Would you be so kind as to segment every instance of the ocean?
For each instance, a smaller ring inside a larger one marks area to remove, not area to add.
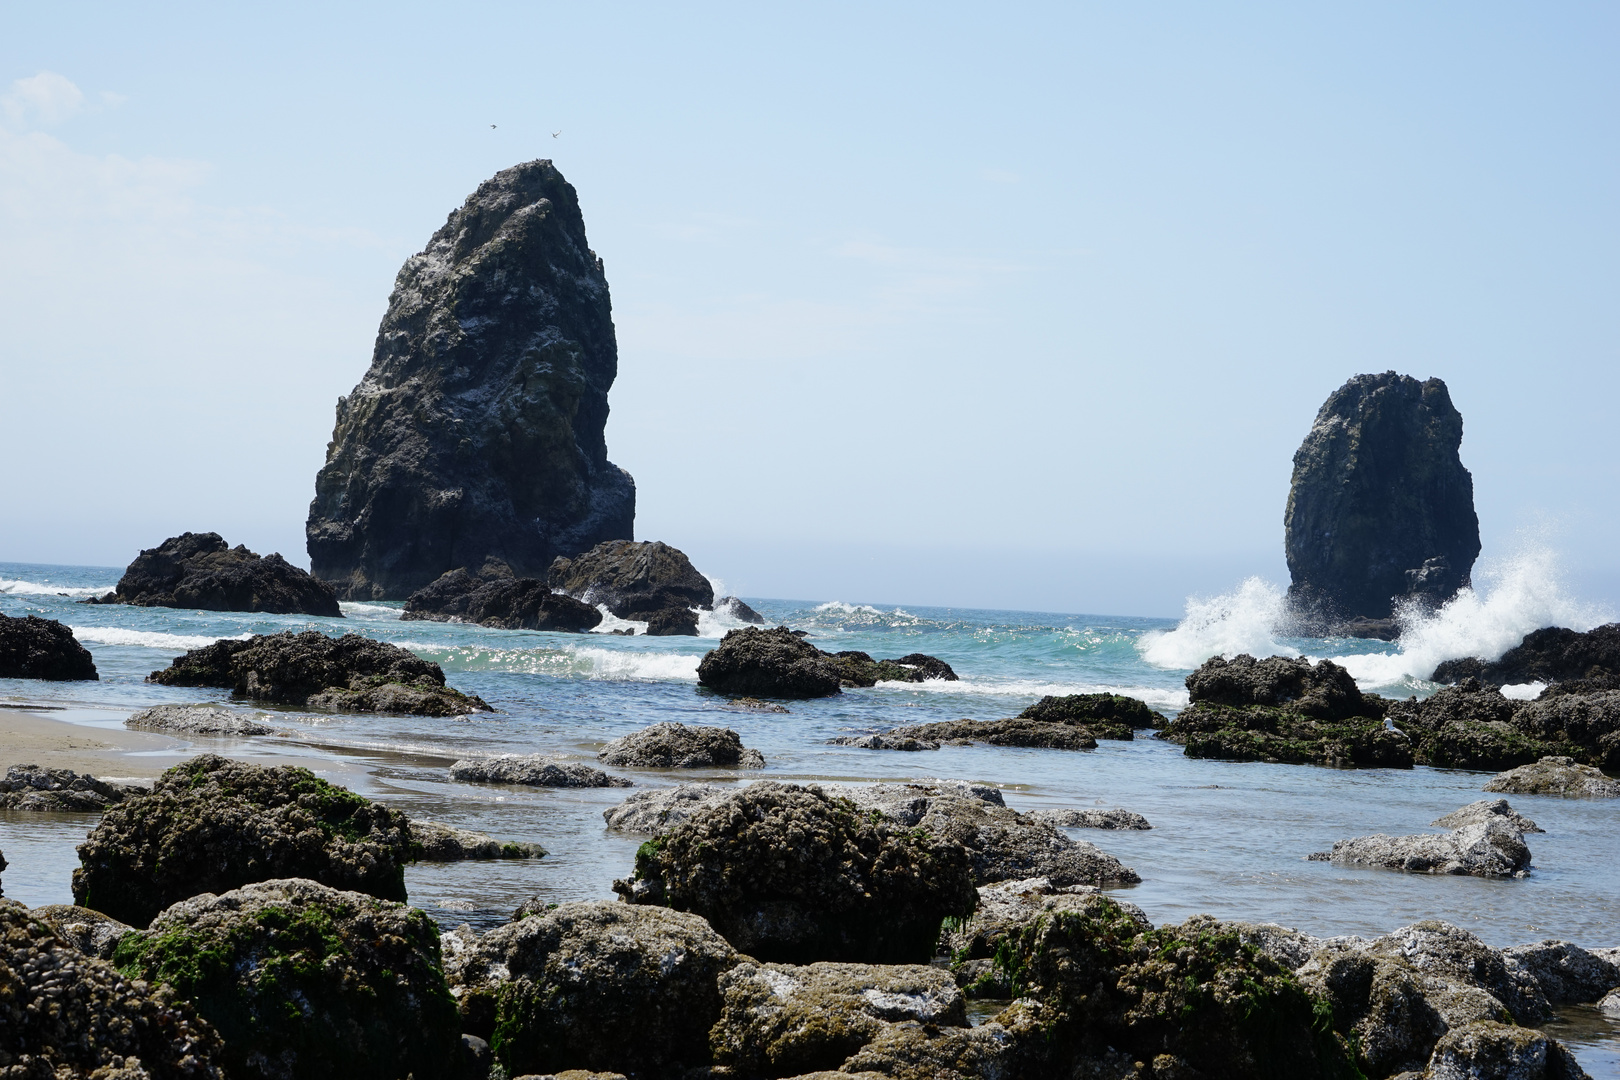
[[[1488,774],[1444,769],[1360,770],[1195,760],[1149,736],[1078,752],[974,746],[913,753],[827,746],[827,739],[910,723],[1009,717],[1044,695],[1109,691],[1135,696],[1170,717],[1187,703],[1183,678],[1208,656],[1243,652],[1332,658],[1349,668],[1363,690],[1401,697],[1434,692],[1425,677],[1441,659],[1498,655],[1532,629],[1553,624],[1589,629],[1612,616],[1566,595],[1543,552],[1509,560],[1438,614],[1410,618],[1398,643],[1289,636],[1281,589],[1254,578],[1222,596],[1189,602],[1182,619],[943,608],[836,600],[745,599],[772,623],[803,629],[824,650],[859,649],[881,658],[922,651],[951,663],[961,681],[879,685],[766,713],[741,710],[696,685],[698,661],[735,622],[704,614],[698,638],[560,634],[400,620],[399,603],[345,603],[343,619],[83,605],[75,601],[111,589],[119,569],[0,563],[0,612],[60,619],[95,656],[100,683],[0,680],[0,709],[21,703],[56,707],[45,716],[114,729],[134,710],[163,702],[223,701],[223,691],[164,688],[142,681],[182,652],[222,638],[309,628],[387,640],[441,665],[451,685],[485,698],[498,712],[456,719],[342,715],[260,708],[284,734],[241,740],[195,740],[195,748],[247,759],[270,754],[298,757],[318,773],[418,816],[546,846],[543,860],[420,865],[406,872],[411,900],[446,925],[496,926],[522,901],[611,898],[611,881],[629,873],[640,838],[606,832],[600,815],[631,793],[623,788],[525,790],[452,782],[447,769],[456,758],[507,752],[562,754],[588,763],[606,740],[664,720],[731,727],[768,759],[765,771],[608,769],[648,788],[693,780],[856,783],[920,777],[958,778],[997,785],[1014,809],[1121,807],[1147,816],[1152,831],[1074,831],[1137,870],[1143,883],[1114,891],[1163,924],[1198,913],[1292,926],[1316,935],[1377,935],[1422,919],[1447,919],[1499,947],[1559,937],[1589,948],[1620,946],[1620,806],[1615,802],[1515,796],[1513,805],[1547,831],[1528,836],[1535,867],[1526,879],[1497,881],[1342,868],[1305,858],[1351,836],[1426,832],[1433,819],[1480,798]],[[0,812],[5,895],[31,905],[67,902],[75,849],[94,817]],[[1577,1008],[1558,1032],[1594,1076],[1620,1077],[1620,1027]],[[1507,691],[1534,697],[1534,685]]]

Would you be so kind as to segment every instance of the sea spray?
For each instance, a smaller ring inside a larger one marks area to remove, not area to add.
[[[220,640],[247,640],[254,635],[247,633],[225,636],[187,635],[113,627],[90,627],[70,626],[75,638],[82,643],[115,646],[128,646],[158,649],[167,651],[199,649],[211,645]]]
[[[1282,589],[1254,575],[1244,580],[1236,590],[1208,599],[1188,598],[1183,619],[1173,630],[1143,634],[1137,645],[1143,660],[1162,669],[1194,669],[1214,656],[1229,657],[1243,653],[1261,657],[1276,655],[1295,657],[1300,651],[1277,640],[1281,629],[1287,622],[1286,598]]]

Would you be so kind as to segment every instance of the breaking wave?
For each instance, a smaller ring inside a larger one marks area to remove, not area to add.
[[[130,646],[169,650],[188,650],[206,647],[220,640],[247,640],[253,635],[245,633],[227,637],[217,636],[183,635],[151,631],[141,631],[112,627],[70,627],[75,638],[80,642],[116,646]]]
[[[1141,686],[1125,686],[1096,683],[1068,683],[1029,679],[998,680],[963,678],[956,681],[932,679],[919,683],[892,681],[882,681],[877,684],[879,688],[972,696],[1017,697],[1032,698],[1081,694],[1112,693],[1136,698],[1153,707],[1178,710],[1188,705],[1188,694],[1184,689]]]
[[[1229,657],[1244,653],[1260,657],[1278,655],[1299,656],[1301,651],[1278,640],[1280,630],[1287,622],[1286,596],[1282,589],[1258,577],[1248,577],[1236,590],[1208,599],[1188,598],[1183,619],[1173,630],[1146,632],[1136,644],[1142,658],[1155,667],[1172,670],[1193,669],[1215,656]]]
[[[402,613],[402,608],[383,605],[349,601],[340,601],[339,608],[346,617],[353,617],[357,616],[366,618],[399,619]]]
[[[34,582],[18,579],[0,578],[0,594],[24,596],[58,596],[79,597],[100,596],[113,590],[116,586],[110,585],[91,587],[73,587]]]

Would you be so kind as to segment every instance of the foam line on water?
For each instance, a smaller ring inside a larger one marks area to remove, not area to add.
[[[91,596],[100,596],[113,590],[116,586],[110,585],[91,587],[77,587],[61,586],[16,579],[0,578],[0,594],[17,595],[86,597]]]
[[[140,631],[115,627],[82,627],[72,626],[70,630],[79,642],[116,646],[130,646],[169,650],[188,650],[206,647],[220,640],[247,640],[253,635],[245,633],[228,637],[218,636],[183,635],[151,631]]]
[[[1263,657],[1275,655],[1300,656],[1299,650],[1278,641],[1278,629],[1286,621],[1286,597],[1283,589],[1258,577],[1248,577],[1235,590],[1209,599],[1188,598],[1183,619],[1173,630],[1148,632],[1139,639],[1137,647],[1143,659],[1157,668],[1172,670],[1192,670],[1214,656],[1230,657],[1242,653]]]
[[[402,613],[402,609],[388,606],[349,601],[339,601],[339,607],[345,616],[355,616],[399,619]]]
[[[963,678],[956,681],[932,679],[917,683],[897,681],[881,681],[876,685],[880,688],[938,693],[1006,697],[1027,697],[1062,696],[1079,694],[1112,693],[1136,698],[1154,707],[1180,709],[1188,704],[1188,693],[1182,689],[1083,683],[1065,683],[1036,680],[987,680]]]

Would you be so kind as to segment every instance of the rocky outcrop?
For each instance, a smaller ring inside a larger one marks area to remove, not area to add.
[[[166,540],[156,548],[142,550],[126,570],[112,593],[88,602],[221,611],[302,614],[342,618],[333,586],[288,563],[278,552],[262,558],[242,545],[232,548],[218,533],[186,533]]]
[[[1558,752],[1554,756],[1572,756],[1612,773],[1620,773],[1620,690],[1605,690],[1587,693],[1560,692],[1567,683],[1549,687],[1538,699],[1522,704],[1514,718],[1513,725],[1530,737],[1554,748]]]
[[[448,862],[474,860],[541,858],[549,854],[541,845],[529,842],[500,841],[488,835],[447,825],[414,819],[409,823],[416,857],[421,862]]]
[[[845,746],[865,749],[913,752],[938,750],[942,744],[937,740],[897,734],[874,733],[855,736],[838,736],[827,740],[827,745]]]
[[[410,1071],[419,1076],[451,1076],[461,1048],[459,1017],[442,972],[438,930],[424,912],[355,892],[337,891],[310,880],[263,881],[218,895],[204,893],[163,910],[146,932],[127,933],[117,946],[113,963],[128,976],[171,987],[218,1030],[225,1044],[222,1060],[231,1077],[258,1080],[315,1080],[338,1076],[367,1080],[395,1080]]]
[[[132,729],[159,732],[170,734],[215,737],[247,737],[270,734],[276,729],[251,719],[237,711],[217,705],[167,704],[147,708],[132,715],[125,721],[125,726]]]
[[[1274,657],[1258,660],[1244,653],[1230,659],[1212,658],[1185,679],[1191,703],[1156,737],[1183,745],[1186,756],[1241,761],[1263,761],[1349,767],[1411,768],[1414,754],[1407,736],[1384,727],[1385,701],[1375,695],[1363,695],[1347,671],[1332,662]]]
[[[598,753],[598,759],[610,766],[646,768],[693,768],[736,767],[754,769],[765,767],[765,759],[759,751],[743,747],[739,735],[731,729],[705,726],[690,726],[675,722],[665,722],[650,726],[609,742]]]
[[[1486,878],[1525,877],[1530,869],[1531,854],[1519,830],[1500,818],[1492,817],[1485,821],[1460,827],[1445,835],[1428,834],[1401,836],[1374,835],[1335,842],[1331,852],[1313,854],[1310,858],[1317,861],[1332,861],[1335,865],[1377,867],[1408,872],[1449,875],[1468,875]]]
[[[1545,940],[1536,943],[1503,950],[1503,961],[1512,972],[1530,974],[1550,1004],[1595,1003],[1620,985],[1620,965],[1566,941]]]
[[[871,687],[881,681],[922,682],[931,679],[953,681],[959,678],[946,662],[918,652],[895,660],[875,660],[867,653],[851,650],[829,655],[803,639],[803,634],[784,627],[769,629],[749,627],[727,632],[719,646],[705,655],[698,668],[699,684],[725,694],[787,698],[818,698],[839,693],[841,687]]]
[[[1620,798],[1620,782],[1609,778],[1596,768],[1579,764],[1569,757],[1545,757],[1534,763],[1506,771],[1491,779],[1483,790],[1508,794],[1549,795],[1578,798]]]
[[[708,1033],[722,1013],[719,980],[739,959],[731,946],[700,917],[664,908],[601,902],[573,902],[499,927],[447,957],[447,972],[467,1031],[489,1038],[492,1051],[509,1075],[561,1073],[573,1069],[610,1070],[646,1076],[679,1076],[682,1069],[709,1065]]]
[[[860,811],[853,802],[797,785],[757,782],[664,832],[638,850],[633,877],[614,883],[614,890],[632,904],[658,904],[701,915],[736,948],[762,960],[795,963],[831,960],[864,963],[923,963],[930,959],[941,919],[969,914],[976,901],[968,853],[959,842],[921,828],[897,826]]]
[[[1620,772],[1620,691],[1569,692],[1564,683],[1549,687],[1534,702],[1505,698],[1498,689],[1470,677],[1421,701],[1415,698],[1393,704],[1389,711],[1391,722],[1412,739],[1419,762],[1447,767],[1502,770],[1533,763],[1544,758],[1563,756]]]
[[[1024,816],[1060,828],[1091,828],[1109,830],[1149,830],[1153,827],[1143,815],[1118,808],[1080,810],[1076,809],[1028,811]]]
[[[451,778],[463,782],[511,784],[539,787],[633,787],[628,779],[609,775],[601,770],[581,763],[569,762],[540,754],[524,755],[505,754],[487,758],[465,759],[454,762],[450,770]]]
[[[34,811],[100,812],[132,795],[144,794],[146,789],[137,785],[112,784],[65,769],[46,768],[31,763],[8,766],[4,779],[0,779],[0,809]]]
[[[1326,400],[1296,455],[1285,517],[1285,550],[1292,581],[1288,595],[1294,607],[1331,624],[1359,616],[1376,619],[1390,618],[1396,601],[1410,599],[1436,606],[1467,584],[1481,546],[1471,476],[1458,457],[1463,423],[1442,380],[1422,381],[1388,372],[1354,376]]]
[[[0,900],[0,1023],[0,1071],[19,1080],[221,1080],[225,1058],[219,1034],[190,1007],[161,986],[132,982],[104,961],[85,954],[58,933],[52,923],[14,901]]]
[[[401,621],[421,620],[470,623],[504,629],[521,629],[583,633],[596,628],[602,622],[602,612],[569,596],[555,593],[541,580],[534,578],[514,578],[509,575],[475,576],[462,567],[446,573],[407,598]]]
[[[1498,1080],[1504,1078],[1531,1080],[1592,1080],[1565,1046],[1540,1031],[1488,1021],[1481,1021],[1447,1033],[1436,1045],[1423,1076],[1425,1080]]]
[[[1130,739],[1134,730],[1162,728],[1168,722],[1164,716],[1154,711],[1143,701],[1123,695],[1108,693],[1045,696],[1018,714],[1019,719],[1062,723],[1087,727],[1100,738]]]
[[[744,961],[720,977],[723,1011],[710,1037],[714,1063],[735,1075],[751,1077],[790,1077],[821,1070],[831,1071],[897,1023],[967,1029],[964,999],[949,973],[933,967],[822,963],[799,966]]]
[[[1584,633],[1561,627],[1544,628],[1531,632],[1516,646],[1494,661],[1470,658],[1448,660],[1438,666],[1432,676],[1434,682],[1455,683],[1471,677],[1491,686],[1540,682],[1551,683],[1575,680],[1620,678],[1620,623],[1611,623]]]
[[[500,558],[519,576],[543,578],[556,556],[573,556],[607,540],[632,536],[635,485],[628,474],[607,460],[604,432],[618,357],[608,287],[601,260],[589,249],[576,192],[548,160],[506,168],[481,185],[399,272],[366,375],[338,404],[334,435],[319,475],[306,529],[313,574],[335,585],[344,599],[402,599],[452,569]]]
[[[710,783],[689,783],[667,788],[658,788],[637,792],[620,804],[602,812],[607,828],[616,831],[653,835],[683,823],[695,814],[705,811],[723,802],[739,790],[736,786]]]
[[[886,733],[887,738],[924,740],[937,743],[948,742],[959,745],[979,742],[996,746],[1040,748],[1066,750],[1094,750],[1098,744],[1091,728],[1062,722],[1042,721],[1015,718],[995,721],[958,720],[903,726]],[[1132,737],[1127,728],[1125,738]]]
[[[1506,799],[1489,799],[1476,801],[1431,822],[1432,826],[1455,829],[1468,825],[1481,824],[1499,820],[1522,834],[1532,832],[1545,832],[1534,821],[1524,817],[1512,808]]]
[[[449,716],[490,709],[482,700],[447,687],[441,668],[397,646],[352,634],[335,639],[317,631],[287,632],[241,640],[223,639],[177,658],[168,669],[151,673],[146,681],[172,686],[226,687],[239,697],[346,712],[370,712]]]
[[[71,629],[59,621],[30,616],[16,618],[0,614],[0,678],[31,679],[54,681],[87,681],[100,679],[90,654],[74,637]]]
[[[606,541],[573,559],[558,557],[548,570],[547,581],[551,587],[591,605],[602,604],[618,618],[648,622],[648,635],[697,635],[697,620],[693,609],[711,610],[715,600],[711,583],[695,568],[685,554],[663,542]]]
[[[415,855],[406,815],[321,780],[306,769],[288,766],[269,768],[204,754],[168,770],[158,778],[151,793],[134,796],[109,809],[78,850],[81,864],[71,878],[74,901],[135,926],[146,926],[159,911],[179,901],[206,892],[220,893],[266,879],[298,877],[391,900],[406,900],[403,868]]]

